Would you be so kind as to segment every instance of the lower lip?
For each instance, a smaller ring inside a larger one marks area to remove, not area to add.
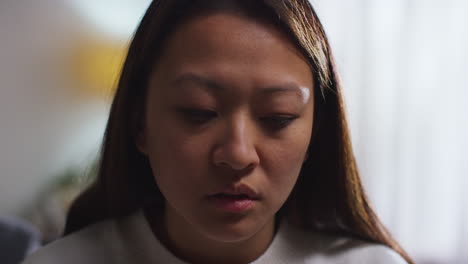
[[[224,211],[235,212],[242,212],[246,211],[251,208],[254,204],[256,200],[251,199],[247,198],[224,197],[221,197],[211,196],[210,198],[209,196],[209,201],[213,203],[215,207]]]

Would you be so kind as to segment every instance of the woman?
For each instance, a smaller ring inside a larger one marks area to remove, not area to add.
[[[100,171],[96,182],[75,201],[69,213],[64,238],[46,247],[28,259],[25,263],[193,263],[411,263],[411,259],[391,237],[372,210],[361,185],[352,150],[345,118],[340,87],[328,41],[314,11],[307,0],[158,0],[151,4],[135,35],[126,60],[112,107],[104,141]]]

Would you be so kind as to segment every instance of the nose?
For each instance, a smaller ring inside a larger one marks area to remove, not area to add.
[[[219,144],[216,145],[213,154],[213,161],[216,166],[227,167],[237,171],[251,169],[257,166],[259,162],[259,158],[255,144],[254,130],[253,126],[249,126],[247,118],[240,117],[235,120],[228,122],[221,133]]]

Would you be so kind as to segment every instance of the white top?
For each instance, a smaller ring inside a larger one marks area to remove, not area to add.
[[[56,241],[38,250],[26,259],[22,264],[56,264],[60,263],[75,264],[81,263],[92,264],[110,263],[123,264],[137,263],[142,264],[150,263],[155,264],[186,264],[165,248],[153,234],[142,211],[138,212],[125,218],[108,220],[94,224],[81,230]],[[257,264],[282,264],[287,263],[318,264],[406,264],[407,262],[397,253],[385,246],[348,238],[331,236],[309,231],[305,231],[295,228],[283,221],[271,244],[265,253],[252,263]]]

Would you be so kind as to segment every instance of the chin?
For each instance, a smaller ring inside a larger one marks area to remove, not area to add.
[[[212,240],[227,243],[233,243],[245,241],[251,238],[256,234],[264,227],[264,223],[260,223],[259,221],[253,221],[244,219],[236,222],[212,223],[207,225],[202,232],[204,233],[204,235]]]
[[[247,240],[251,238],[257,232],[252,232],[244,231],[244,232],[237,230],[211,230],[207,232],[206,231],[205,235],[212,240],[224,243],[233,243],[242,242]]]

